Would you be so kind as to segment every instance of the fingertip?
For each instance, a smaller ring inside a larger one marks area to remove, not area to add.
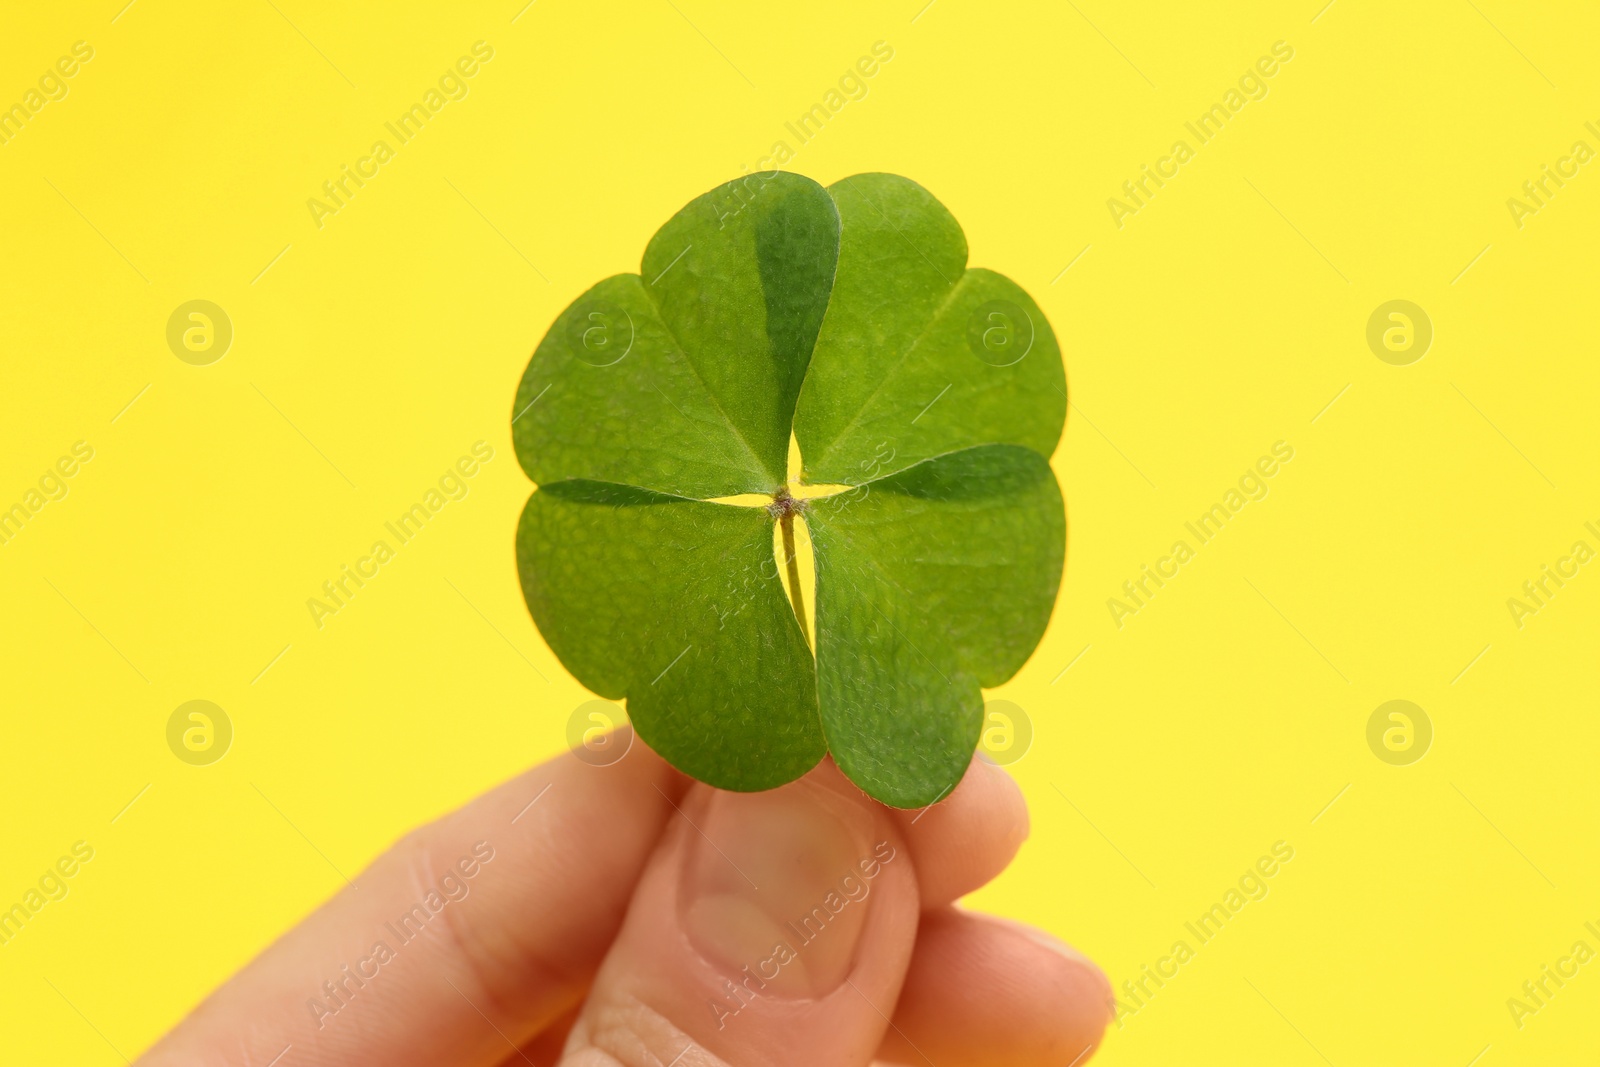
[[[911,965],[890,1032],[878,1056],[894,1063],[981,1063],[1002,1067],[1044,1063],[1083,1064],[1098,1046],[1113,1016],[1111,987],[1104,973],[1082,953],[1044,932],[1012,921],[951,908],[925,913]]]
[[[1084,1021],[1086,1029],[1094,1029],[1094,1020],[1099,1019],[1098,1032],[1104,1030],[1114,1017],[1114,993],[1109,978],[1098,964],[1072,945],[1039,928],[1007,918],[968,912],[979,921],[1007,931],[1059,957],[1066,965],[1059,975],[1062,989]]]
[[[772,790],[739,794],[695,785],[684,799],[634,892],[627,916],[568,1041],[566,1056],[574,1063],[712,1062],[781,1064],[865,1062],[880,1041],[915,942],[920,905],[916,877],[888,811],[865,796],[826,761],[803,778]]]
[[[652,780],[675,798],[682,795],[694,781],[656,753],[629,723],[624,723],[603,736],[603,742],[592,749],[584,746],[573,749],[566,758],[586,764],[602,772]],[[598,754],[620,751],[621,755]]]
[[[978,756],[974,756],[964,777],[945,799],[921,811],[893,811],[894,817],[912,853],[918,876],[924,908],[943,906],[991,881],[1010,863],[1030,833],[1030,821],[1026,801],[1019,786],[1004,769]]]

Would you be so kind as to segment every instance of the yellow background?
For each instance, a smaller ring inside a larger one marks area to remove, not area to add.
[[[1471,2],[1154,4],[835,3],[791,10],[698,0],[377,6],[102,0],[13,11],[0,38],[0,104],[18,100],[79,39],[95,55],[0,153],[1,506],[10,506],[79,439],[96,454],[1,552],[0,905],[17,900],[78,839],[96,855],[0,954],[3,1063],[112,1064],[136,1052],[402,832],[564,747],[567,715],[589,696],[558,666],[529,620],[516,583],[511,533],[528,488],[508,441],[511,396],[531,349],[561,307],[599,277],[635,268],[647,239],[680,205],[789,141],[794,169],[825,182],[870,169],[910,175],[943,200],[967,230],[972,263],[1007,272],[1046,309],[1064,350],[1074,405],[1054,463],[1069,505],[1069,554],[1061,598],[1040,650],[999,696],[1026,708],[1037,736],[1015,769],[1032,803],[1034,834],[1011,871],[971,903],[1046,926],[1100,960],[1118,985],[1160,959],[1276,840],[1296,850],[1268,886],[1106,1042],[1104,1064],[1553,1064],[1591,1056],[1600,1030],[1600,963],[1590,963],[1519,1029],[1505,1003],[1600,921],[1595,646],[1600,565],[1590,563],[1519,630],[1505,603],[1600,521],[1593,310],[1600,165],[1590,163],[1519,229],[1505,203],[1600,121],[1592,7]],[[348,606],[317,629],[304,604],[480,438],[496,457]],[[1295,459],[1121,629],[1105,604],[1280,439]],[[306,204],[480,39],[495,57],[342,211],[315,226]],[[188,767],[166,748],[167,716],[187,699],[216,701],[237,731],[222,762]],[[1394,297],[1425,308],[1436,337],[1419,363],[1391,367],[1366,347],[1367,316]],[[225,308],[236,336],[220,363],[191,367],[166,347],[168,315],[196,297]],[[1436,733],[1420,763],[1387,766],[1366,746],[1367,717],[1391,698],[1421,705]],[[1295,57],[1204,147],[1183,130],[1281,39]],[[784,130],[880,39],[895,55],[808,145]],[[1197,155],[1119,230],[1105,203],[1182,136]]]

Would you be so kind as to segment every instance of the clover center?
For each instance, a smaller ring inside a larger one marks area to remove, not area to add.
[[[781,521],[792,522],[792,516],[805,510],[807,505],[805,500],[794,497],[790,492],[787,486],[782,486],[774,493],[772,503],[767,505],[767,509],[772,516]]]

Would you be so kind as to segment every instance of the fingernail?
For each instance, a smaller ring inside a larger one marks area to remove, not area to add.
[[[691,839],[682,881],[682,919],[689,937],[701,954],[735,983],[761,996],[820,997],[839,987],[850,972],[876,880],[895,854],[887,842],[875,849],[872,817],[857,804],[815,782],[801,781],[774,790],[752,794],[715,792]]]

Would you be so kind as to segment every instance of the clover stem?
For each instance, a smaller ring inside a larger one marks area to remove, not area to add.
[[[794,511],[786,508],[781,515],[780,523],[787,567],[789,590],[794,611],[803,637],[809,646],[809,638],[794,537]]]

